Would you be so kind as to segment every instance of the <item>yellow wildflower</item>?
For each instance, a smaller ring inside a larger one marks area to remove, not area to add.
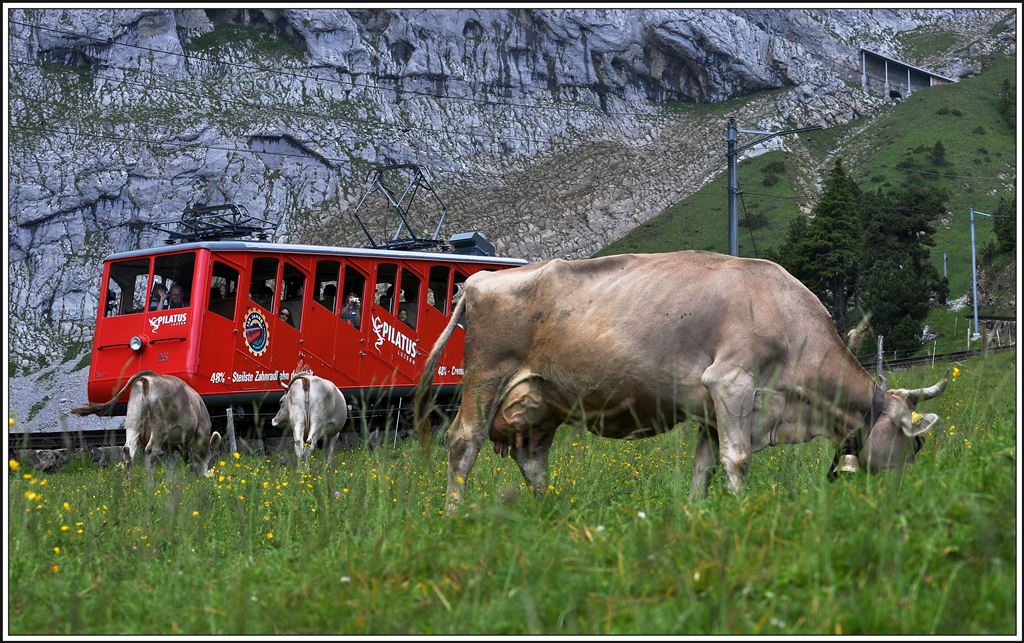
[[[67,531],[71,528],[67,525],[62,525],[60,528],[63,533],[63,531]]]
[[[54,546],[53,549],[54,554],[59,555],[61,551],[60,547],[58,546]]]
[[[266,538],[267,540],[271,540],[275,537],[274,536],[272,532],[268,532],[267,534],[266,532]]]
[[[59,572],[60,568],[60,566],[56,564],[52,564],[51,569],[53,573],[55,573]]]
[[[237,460],[238,459],[240,459],[240,453],[238,452],[234,452],[233,454],[233,458]]]
[[[63,508],[66,510],[70,510],[71,508],[70,503],[66,502],[63,502]]]
[[[198,517],[200,516],[200,512],[196,510],[192,512],[192,516],[194,517]]]
[[[20,468],[20,464],[17,460],[13,458],[9,460],[9,467],[12,471],[16,471]]]
[[[952,374],[954,378],[958,377],[960,374],[960,370],[958,367],[954,367],[952,371]]]

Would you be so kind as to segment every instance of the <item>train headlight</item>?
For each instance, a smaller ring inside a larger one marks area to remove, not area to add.
[[[141,351],[144,345],[144,342],[142,338],[138,336],[134,336],[129,340],[129,345],[131,349],[137,352]]]

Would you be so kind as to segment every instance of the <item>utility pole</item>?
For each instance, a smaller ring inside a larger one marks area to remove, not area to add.
[[[738,227],[737,204],[736,200],[739,192],[738,183],[738,168],[737,164],[739,152],[764,142],[777,136],[821,129],[822,126],[812,126],[801,128],[778,131],[777,132],[742,129],[737,128],[735,118],[730,118],[727,130],[728,186],[728,236],[729,254],[733,256],[739,256],[738,245]],[[742,133],[763,135],[763,137],[750,143],[737,147],[737,132]]]
[[[974,334],[980,334],[979,325],[977,295],[976,256],[975,231],[974,225],[975,219],[975,214],[981,215],[992,218],[994,215],[978,211],[971,207],[970,212],[971,240],[972,273],[973,307],[974,329]]]
[[[728,183],[728,249],[730,256],[738,256],[738,219],[736,202],[738,190],[738,170],[736,156],[737,130],[735,118],[730,118],[727,131]]]

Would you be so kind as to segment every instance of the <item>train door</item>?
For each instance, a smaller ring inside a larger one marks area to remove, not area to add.
[[[350,262],[344,265],[343,286],[339,291],[342,295],[338,306],[339,314],[335,317],[333,337],[334,341],[334,368],[340,374],[341,380],[339,386],[360,384],[365,374],[365,359],[370,349],[367,339],[367,325],[368,307],[363,304],[369,300],[367,288],[369,281],[365,272]]]
[[[90,401],[108,400],[131,375],[141,370],[141,352],[131,349],[129,342],[133,336],[142,335],[145,327],[143,314],[146,308],[151,266],[151,257],[141,257],[112,262],[106,267],[106,291],[102,307],[102,317],[98,320],[91,365],[90,382],[102,380],[104,384],[90,387]]]
[[[197,379],[210,382],[214,390],[228,383],[228,377],[232,371],[234,350],[225,352],[225,347],[237,343],[236,337],[242,335],[243,329],[238,309],[240,284],[242,269],[240,265],[222,256],[213,255],[208,262],[210,272],[209,291],[204,303],[203,331],[200,337],[199,357],[196,369]]]
[[[461,323],[454,330],[451,338],[446,346],[439,368],[443,368],[444,372],[437,375],[449,378],[449,383],[460,383],[464,370],[464,345],[465,329]],[[451,315],[464,293],[465,283],[468,277],[467,271],[461,268],[456,268],[453,273],[452,286],[448,296],[448,315]]]
[[[272,325],[276,332],[275,343],[272,349],[272,367],[286,374],[286,379],[296,367],[300,359],[305,357],[303,333],[307,322],[304,318],[307,278],[305,272],[295,264],[289,261],[282,261],[276,316]]]
[[[151,292],[146,314],[148,346],[142,353],[141,368],[161,373],[175,373],[188,380],[195,369],[196,347],[189,345],[188,338],[191,334],[191,329],[202,309],[199,305],[200,293],[196,292],[196,252],[155,256],[152,273]]]
[[[399,268],[397,262],[377,263],[369,305],[369,322],[368,345],[366,352],[370,363],[365,365],[364,383],[374,386],[389,386],[395,384],[395,352],[394,331],[397,324],[396,312],[397,298],[396,294]]]
[[[271,257],[249,257],[247,263],[249,268],[248,275],[243,275],[242,287],[245,293],[237,307],[239,319],[235,320],[235,328],[240,330],[235,336],[235,357],[233,371],[228,381],[243,390],[257,390],[266,388],[264,381],[258,378],[259,373],[271,371],[271,348],[277,340],[274,318],[275,295],[279,279],[279,259]]]
[[[315,263],[313,279],[312,295],[305,312],[304,349],[306,362],[313,368],[315,374],[327,377],[334,372],[334,335],[337,316],[340,311],[342,298],[339,289],[340,262],[336,260],[320,260]]]
[[[422,354],[417,360],[419,364],[425,361],[425,354],[429,354],[434,342],[444,329],[451,311],[450,300],[448,296],[452,277],[452,270],[450,266],[436,265],[429,268],[427,286],[425,294],[425,301],[422,306],[423,314],[419,331],[420,342],[417,347],[418,353]]]
[[[400,288],[398,292],[398,301],[396,317],[398,322],[394,338],[395,348],[395,365],[400,373],[411,383],[418,374],[417,363],[423,361],[419,356],[424,349],[429,352],[430,346],[423,347],[419,346],[418,338],[422,336],[421,301],[423,296],[422,277],[409,265],[403,263],[399,277]]]

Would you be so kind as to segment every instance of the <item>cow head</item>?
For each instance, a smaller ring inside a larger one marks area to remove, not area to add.
[[[916,425],[913,421],[914,411],[918,402],[936,397],[944,390],[948,379],[948,372],[934,386],[917,389],[896,389],[885,391],[882,410],[871,428],[859,454],[859,460],[872,472],[912,464],[923,444],[923,435],[935,426],[939,418],[933,413],[924,414]]]
[[[217,448],[221,440],[221,435],[217,431],[212,432],[208,441],[204,441],[200,444],[195,446],[192,451],[189,458],[189,465],[194,474],[201,477],[207,475],[210,463]]]
[[[289,422],[289,404],[288,400],[291,381],[291,377],[288,383],[283,382],[280,373],[278,373],[278,382],[281,387],[285,391],[280,400],[280,409],[271,421],[272,426],[276,427]]]

